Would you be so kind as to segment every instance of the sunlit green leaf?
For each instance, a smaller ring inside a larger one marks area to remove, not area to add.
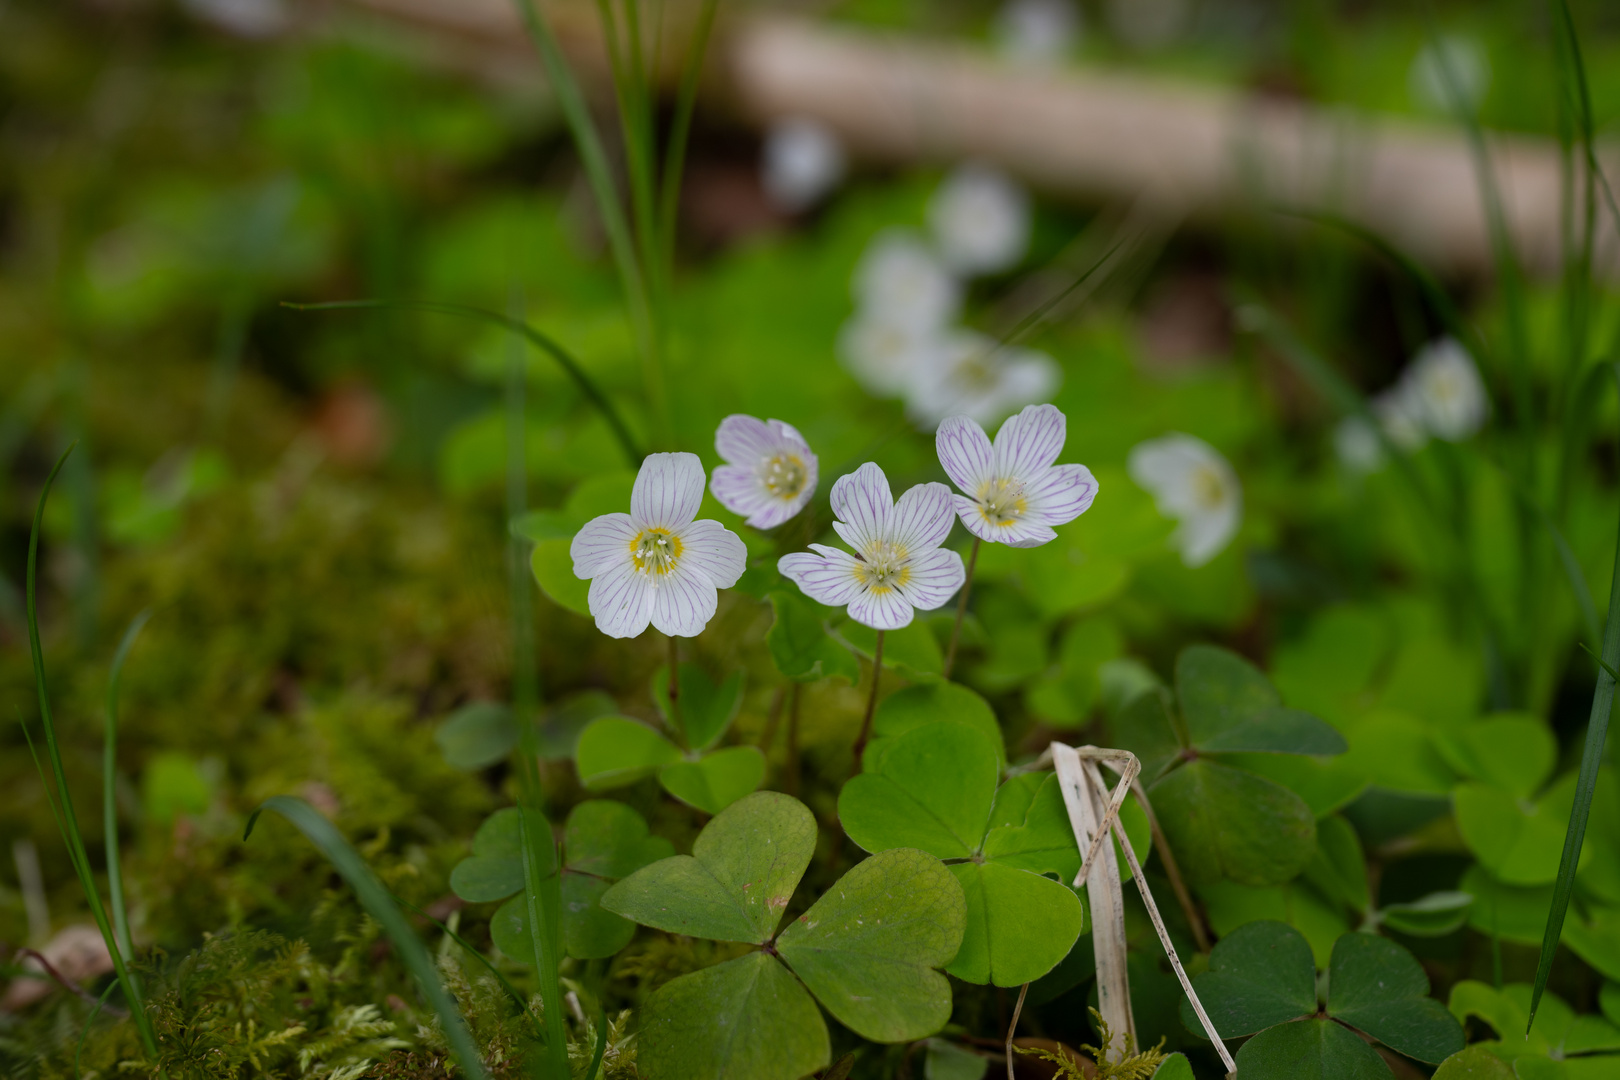
[[[589,790],[598,791],[626,785],[653,774],[663,767],[681,760],[680,750],[661,734],[641,723],[622,717],[610,717],[594,719],[581,733],[576,748],[576,764],[581,780]]]
[[[983,733],[994,746],[998,765],[1006,766],[1005,746],[1001,730],[994,713],[983,697],[960,684],[937,679],[926,679],[890,694],[881,701],[874,715],[872,739],[863,756],[863,769],[877,771],[896,737],[924,724],[945,720],[963,723]]]
[[[717,813],[759,787],[764,780],[767,764],[764,754],[755,746],[738,746],[722,749],[706,755],[695,761],[680,761],[663,767],[659,773],[659,779],[665,790],[687,804],[710,814]]]
[[[979,730],[951,720],[919,726],[896,738],[876,771],[864,772],[847,782],[839,795],[839,818],[850,838],[866,850],[876,852],[898,847],[915,847],[941,858],[965,858],[977,852],[984,839],[996,787],[997,765],[994,745]]]
[[[829,632],[823,613],[825,609],[796,591],[777,589],[766,594],[774,612],[774,622],[764,636],[777,670],[786,677],[803,681],[839,676],[853,683],[859,681],[860,669],[855,657],[843,643]]]
[[[1041,875],[991,862],[963,862],[949,866],[961,884],[967,903],[967,928],[959,951],[946,970],[963,981],[1015,987],[1043,976],[1065,958],[1084,927],[1084,912],[1077,895],[1066,886]]]
[[[686,745],[697,751],[709,749],[722,737],[734,718],[741,704],[743,688],[743,672],[738,670],[720,684],[715,684],[704,670],[696,664],[684,663],[680,665],[678,706],[681,727],[685,734]],[[674,725],[669,710],[667,666],[661,666],[654,674],[652,684],[652,701],[667,724]]]

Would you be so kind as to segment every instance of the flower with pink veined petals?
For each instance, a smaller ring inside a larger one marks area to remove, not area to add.
[[[962,558],[955,552],[939,547],[949,534],[953,516],[949,489],[940,482],[915,486],[894,501],[886,476],[876,464],[869,462],[834,483],[830,501],[836,520],[833,527],[856,554],[826,545],[811,544],[812,551],[789,554],[778,561],[779,570],[813,599],[828,606],[847,606],[850,618],[881,631],[909,626],[915,609],[932,610],[943,606],[966,581]]]
[[[694,520],[702,498],[705,476],[698,456],[688,453],[657,453],[645,458],[632,489],[630,513],[611,513],[589,521],[572,540],[571,551],[576,576],[591,581],[588,598],[598,629],[614,638],[638,637],[650,625],[670,636],[693,637],[700,633],[717,609],[717,589],[732,587],[746,567],[746,550],[740,538],[713,520]]]
[[[1001,425],[993,444],[978,423],[966,416],[949,417],[937,429],[936,446],[941,464],[963,494],[954,496],[956,509],[964,525],[979,539],[1015,547],[1035,547],[1056,538],[1052,527],[1070,522],[1090,508],[1099,487],[1089,468],[1081,464],[1054,465],[1066,438],[1066,417],[1053,404],[1029,405]]]
[[[760,529],[770,529],[796,516],[814,495],[818,482],[818,459],[798,431],[786,423],[774,419],[763,421],[747,415],[735,414],[724,418],[716,433],[716,450],[726,463],[715,469],[710,487],[717,500],[728,509],[746,518],[747,524]]]

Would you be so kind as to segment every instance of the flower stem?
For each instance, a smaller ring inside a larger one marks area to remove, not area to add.
[[[977,558],[982,542],[980,538],[975,537],[967,566],[964,583],[961,589],[955,619],[944,662],[942,673],[946,680],[950,677],[953,667]]]
[[[851,768],[851,777],[861,772],[861,757],[870,737],[881,673],[885,631],[879,630],[876,635],[876,642],[874,651],[872,680],[865,712],[860,730],[853,746],[853,760]]]
[[[679,681],[678,676],[679,668],[677,639],[670,635],[667,639],[668,645],[668,665],[667,694],[669,723],[681,744],[685,749],[687,740],[679,709]]]
[[[800,737],[800,708],[802,683],[794,682],[790,696],[784,788],[788,795],[798,796],[800,777],[799,741]]]

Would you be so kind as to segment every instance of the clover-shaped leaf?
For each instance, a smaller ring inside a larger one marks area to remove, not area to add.
[[[700,832],[691,856],[675,856],[644,867],[606,891],[604,908],[643,924],[681,934],[765,946],[764,950],[669,982],[644,1003],[640,1063],[652,1080],[695,1080],[717,1076],[769,1080],[792,1080],[829,1064],[829,1038],[815,1001],[866,1039],[896,1042],[923,1038],[945,1025],[952,1004],[948,981],[935,968],[951,959],[959,948],[966,916],[962,893],[949,871],[934,857],[914,849],[888,850],[858,864],[780,934],[777,928],[815,849],[816,824],[808,809],[794,798],[776,792],[756,792],[722,811]]]
[[[613,881],[672,853],[669,841],[649,835],[647,824],[631,807],[609,800],[591,800],[576,805],[564,827],[562,882],[564,945],[569,954],[583,960],[609,956],[624,948],[633,932],[633,924],[600,908],[598,898]],[[456,865],[451,872],[451,890],[468,903],[503,900],[522,890],[524,882],[518,808],[505,808],[490,816],[474,835],[473,854]],[[492,939],[508,955],[522,960],[531,955],[524,898],[519,895],[498,909],[491,923]],[[549,826],[535,814],[529,827],[549,830]],[[555,868],[541,868],[544,875]]]
[[[1592,1068],[1591,1076],[1620,1074],[1620,1057],[1611,1052],[1620,1051],[1620,1029],[1601,1015],[1578,1015],[1562,997],[1549,991],[1543,995],[1534,1022],[1526,1032],[1532,988],[1529,983],[1511,983],[1499,989],[1475,980],[1462,980],[1453,986],[1449,1000],[1450,1013],[1461,1023],[1475,1016],[1495,1029],[1497,1039],[1481,1044],[1495,1055],[1508,1061],[1533,1060],[1520,1066],[1519,1075],[1529,1075],[1538,1064],[1534,1059],[1565,1059]]]
[[[863,769],[870,771],[878,769],[896,737],[922,725],[945,720],[963,723],[983,733],[994,746],[997,765],[1004,768],[1006,761],[1005,747],[1000,727],[990,706],[979,694],[959,684],[940,679],[925,679],[887,696],[879,705],[874,715],[872,738],[863,755]]]
[[[697,751],[704,751],[713,747],[729,727],[741,704],[743,687],[743,674],[740,669],[720,684],[714,683],[702,668],[695,664],[683,663],[679,665],[678,697],[677,702],[680,726],[684,732],[686,745]],[[668,692],[669,671],[667,666],[661,666],[654,674],[652,682],[652,699],[665,723],[673,728],[675,723],[670,714]]]
[[[602,791],[624,786],[656,774],[665,790],[675,798],[712,815],[759,787],[765,777],[766,759],[756,746],[731,747],[705,753],[681,751],[671,740],[646,725],[624,717],[612,716],[593,720],[578,737],[575,760],[582,783],[589,791]]]
[[[1248,1067],[1254,1076],[1304,1076],[1324,1078],[1389,1077],[1388,1067],[1348,1027],[1362,1032],[1399,1053],[1434,1065],[1463,1047],[1462,1027],[1438,1002],[1428,997],[1428,977],[1408,951],[1388,939],[1361,932],[1345,933],[1334,945],[1328,971],[1326,1008],[1318,1011],[1314,963],[1309,945],[1298,931],[1281,922],[1261,921],[1244,925],[1220,941],[1210,955],[1209,970],[1194,978],[1194,986],[1218,1032],[1228,1039],[1258,1032],[1241,1050],[1237,1060],[1240,1076]],[[1188,1002],[1182,1002],[1182,1021],[1195,1031],[1197,1020]],[[1286,1061],[1294,1071],[1276,1071]]]
[[[1308,807],[1294,793],[1254,774],[1209,760],[1199,759],[1169,773],[1149,790],[1165,833],[1187,878],[1195,884],[1213,883],[1226,878],[1245,885],[1272,885],[1291,880],[1309,863],[1316,848],[1316,823]]]
[[[853,684],[859,679],[859,665],[850,649],[830,633],[823,615],[823,608],[796,590],[778,590],[768,593],[775,620],[764,636],[777,670],[786,677],[800,681],[814,681],[825,677],[841,676]]]
[[[1306,754],[1339,754],[1348,748],[1343,738],[1334,728],[1307,712],[1283,707],[1278,693],[1263,673],[1233,652],[1207,645],[1192,645],[1182,651],[1176,663],[1176,685],[1189,747],[1200,752],[1260,752]]]
[[[1536,803],[1485,783],[1467,782],[1457,785],[1452,794],[1458,828],[1466,844],[1492,876],[1505,884],[1522,886],[1548,884],[1557,877],[1564,836],[1575,795],[1575,777],[1572,773],[1559,782]],[[1591,861],[1591,847],[1582,849],[1579,865],[1583,867]]]
[[[895,736],[875,768],[849,780],[839,796],[839,817],[850,839],[869,852],[912,847],[949,861],[967,899],[967,928],[959,951],[946,970],[964,981],[1014,987],[1039,978],[1063,960],[1084,926],[1084,911],[1075,892],[1062,883],[1076,875],[1080,857],[1054,776],[1018,776],[997,790],[997,742],[977,728],[953,721],[936,721]]]

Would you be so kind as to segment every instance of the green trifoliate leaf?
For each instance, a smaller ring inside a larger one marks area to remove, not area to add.
[[[770,939],[813,853],[817,836],[814,818],[802,802],[776,792],[755,792],[722,811],[699,833],[692,856],[675,856],[644,867],[615,885],[601,900],[606,909],[651,927],[697,937],[760,944]]]
[[[1166,1058],[1154,1073],[1152,1080],[1195,1080],[1189,1060],[1183,1054],[1175,1053]]]
[[[603,717],[591,722],[580,735],[576,750],[576,765],[582,782],[588,790],[599,791],[627,785],[655,773],[661,768],[681,760],[681,753],[671,741],[645,725],[623,717]]]
[[[1476,898],[1468,914],[1468,924],[1483,934],[1518,944],[1537,945],[1541,942],[1553,891],[1551,885],[1523,887],[1506,885],[1497,881],[1483,868],[1477,864],[1468,868],[1458,888]],[[1565,923],[1565,940],[1569,935],[1569,923]]]
[[[1401,1054],[1435,1065],[1465,1045],[1462,1028],[1440,1003],[1429,997],[1429,979],[1414,957],[1396,942],[1368,933],[1353,933],[1342,936],[1334,947],[1330,968],[1327,1014],[1362,1031]]]
[[[764,754],[755,746],[738,746],[718,750],[695,761],[684,761],[664,766],[659,773],[659,779],[665,790],[678,799],[709,814],[716,814],[749,793],[757,790],[764,780],[767,766]]]
[[[681,725],[685,733],[686,745],[695,751],[707,750],[717,743],[729,727],[741,704],[743,688],[743,674],[740,669],[717,686],[705,671],[695,664],[682,663],[679,670],[678,707]],[[652,697],[656,708],[667,724],[674,725],[669,711],[667,666],[661,666],[654,674],[652,682]]]
[[[575,805],[565,824],[564,836],[565,866],[570,870],[614,880],[627,876],[642,867],[673,855],[673,845],[666,839],[650,835],[647,823],[633,808],[614,800],[589,800]]]
[[[867,851],[877,852],[899,847],[915,847],[941,858],[964,858],[975,854],[983,841],[996,788],[998,769],[995,747],[980,731],[959,722],[944,721],[913,729],[894,740],[877,771],[862,773],[848,781],[839,796],[839,817],[849,837]]]
[[[1393,1074],[1380,1056],[1352,1031],[1330,1020],[1312,1018],[1270,1027],[1245,1043],[1236,1056],[1237,1076],[1294,1080],[1392,1080]]]
[[[649,997],[642,1009],[637,1064],[650,1080],[796,1080],[829,1065],[830,1045],[825,1022],[808,992],[774,957],[757,952],[672,980]]]
[[[1574,791],[1573,774],[1554,787],[1542,800],[1533,804],[1485,784],[1469,782],[1458,785],[1452,796],[1458,827],[1466,844],[1490,873],[1505,884],[1522,886],[1546,884],[1555,880]],[[1581,866],[1590,860],[1589,851],[1582,850]]]
[[[484,768],[505,758],[518,741],[519,733],[509,707],[495,702],[474,702],[459,709],[444,721],[435,733],[435,738],[447,762],[456,768],[472,770]]]
[[[774,590],[768,594],[775,618],[765,637],[777,670],[786,677],[801,681],[814,681],[825,677],[841,676],[853,684],[859,680],[860,669],[853,653],[828,631],[823,608],[796,591]]]
[[[1432,1080],[1519,1080],[1513,1068],[1482,1045],[1475,1045],[1458,1052],[1446,1060],[1433,1075]]]
[[[1534,795],[1549,777],[1556,762],[1557,743],[1548,725],[1531,715],[1505,714],[1482,719],[1456,731],[1438,734],[1433,738],[1436,748],[1457,773],[1524,799]]]
[[[1226,882],[1198,887],[1198,895],[1203,902],[1209,923],[1218,937],[1225,937],[1246,924],[1261,920],[1271,920],[1286,923],[1301,933],[1309,945],[1316,967],[1325,968],[1330,961],[1334,943],[1352,928],[1343,907],[1327,899],[1301,878],[1279,886],[1253,887]]]
[[[1175,673],[1176,693],[1191,744],[1197,748],[1281,704],[1280,696],[1265,675],[1245,659],[1228,650],[1208,645],[1192,645],[1182,650],[1177,659]]]
[[[1258,921],[1243,925],[1221,939],[1211,951],[1208,970],[1194,977],[1193,985],[1213,1024],[1224,1039],[1236,1039],[1317,1011],[1315,968],[1310,947],[1298,930],[1278,921]],[[1192,1030],[1202,1030],[1188,1001],[1181,1004],[1182,1021]]]
[[[1151,687],[1130,698],[1110,721],[1111,744],[1134,752],[1141,763],[1143,782],[1151,783],[1176,761],[1184,746],[1172,720],[1167,692],[1157,687]]]
[[[998,766],[1005,767],[1006,759],[1004,740],[994,712],[984,698],[964,686],[942,680],[925,680],[891,694],[880,703],[874,716],[872,738],[863,756],[863,768],[868,771],[877,771],[895,738],[919,726],[945,720],[963,723],[982,732],[995,746]]]
[[[1202,758],[1173,771],[1150,789],[1151,800],[1184,875],[1194,884],[1212,883],[1223,878],[1250,885],[1280,884],[1291,879],[1305,867],[1315,850],[1316,832],[1314,815],[1300,798],[1276,783]]]
[[[479,828],[474,836],[471,855],[453,867],[450,880],[451,888],[461,899],[474,903],[498,900],[511,895],[523,887],[524,877],[522,862],[520,810],[514,806],[494,812]],[[531,812],[529,828],[546,830],[545,835],[550,835],[550,826]],[[542,867],[542,875],[551,872],[552,866]]]
[[[951,1016],[951,993],[948,980],[935,969],[950,961],[961,944],[966,916],[963,894],[949,870],[935,857],[910,848],[885,851],[859,863],[779,936],[778,953],[833,1016],[858,1034],[878,1042],[901,1042],[922,1038],[939,1030]]]
[[[1208,753],[1252,753],[1318,755],[1335,755],[1344,753],[1349,747],[1342,735],[1322,720],[1308,713],[1283,707],[1272,707],[1194,745],[1201,751]]]
[[[1270,780],[1297,794],[1320,820],[1349,805],[1367,790],[1369,783],[1367,775],[1346,759],[1348,755],[1325,758],[1273,753],[1221,754],[1221,761]]]
[[[949,866],[961,885],[967,904],[967,928],[958,953],[946,970],[963,981],[1008,987],[1034,981],[1052,970],[1067,956],[1084,927],[1084,911],[1076,893],[1053,879],[993,862],[963,862]]]
[[[1080,854],[1055,773],[1034,773],[1013,777],[999,789],[992,815],[992,825],[982,848],[986,860],[1043,874],[1055,874],[1064,882],[1072,881],[1080,870]],[[1151,830],[1146,816],[1133,797],[1127,797],[1119,816],[1139,862],[1145,863],[1151,852]],[[1124,881],[1131,881],[1132,873],[1116,839],[1112,841]],[[1035,788],[1021,807],[1032,781]]]

